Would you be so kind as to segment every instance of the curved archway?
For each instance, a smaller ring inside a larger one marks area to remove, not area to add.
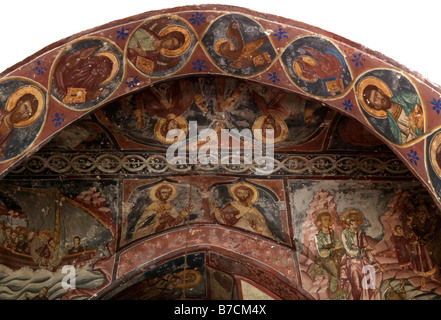
[[[314,287],[315,276],[324,277],[330,269],[315,270],[310,262],[317,256],[313,234],[317,210],[325,206],[333,215],[337,214],[336,199],[322,190],[324,184],[311,184],[303,173],[326,176],[351,175],[357,170],[367,173],[373,181],[365,193],[389,192],[383,201],[392,207],[384,215],[390,218],[406,205],[405,199],[412,199],[418,204],[429,203],[419,197],[412,180],[396,160],[387,155],[382,159],[375,158],[373,150],[365,159],[354,158],[357,149],[344,156],[338,155],[339,149],[324,148],[330,140],[329,131],[341,127],[340,136],[356,145],[360,138],[365,146],[378,146],[378,139],[388,146],[428,191],[439,208],[440,202],[439,126],[437,120],[441,90],[387,58],[323,30],[294,21],[257,13],[243,8],[224,6],[190,6],[163,11],[149,12],[87,31],[48,47],[3,73],[0,81],[2,116],[0,172],[3,179],[9,173],[33,172],[37,177],[50,171],[69,176],[75,170],[77,180],[82,173],[103,182],[99,191],[91,182],[72,192],[46,181],[41,188],[50,187],[57,203],[64,201],[75,206],[76,214],[90,214],[96,231],[107,241],[97,248],[107,257],[94,266],[105,275],[101,283],[117,285],[126,274],[139,275],[143,267],[162,257],[159,249],[147,260],[133,262],[148,251],[143,246],[174,237],[178,247],[168,252],[182,252],[184,236],[178,233],[191,230],[193,243],[185,248],[194,251],[226,250],[234,252],[243,243],[253,239],[214,224],[209,230],[231,235],[231,244],[222,238],[205,242],[196,236],[209,236],[205,225],[215,222],[233,225],[247,212],[255,216],[247,225],[238,225],[242,232],[257,232],[270,239],[260,239],[258,243],[273,247],[257,259],[261,263],[268,260],[266,253],[275,249],[294,265],[282,271],[275,264],[270,267],[289,279],[291,287],[301,286],[319,299],[331,296],[319,294],[321,287]],[[190,108],[201,119],[210,120],[209,125],[222,122],[215,116],[226,115],[234,100],[243,99],[244,87],[247,91],[245,113],[233,125],[262,127],[269,113],[282,143],[291,134],[288,145],[278,145],[279,156],[273,175],[253,176],[259,166],[253,164],[249,168],[177,164],[168,164],[164,152],[167,148],[161,126],[173,120],[176,126],[190,130],[187,120],[179,117]],[[36,152],[81,119],[96,128],[95,134],[106,138],[111,154],[48,154],[42,158]],[[388,251],[391,239],[374,239],[382,235],[376,230],[384,226],[390,234],[395,226],[379,219],[370,221],[375,231],[367,242],[375,240],[386,264],[398,257]],[[389,182],[381,181],[383,175],[393,181],[405,177],[407,189],[392,194]],[[155,217],[146,213],[168,211],[167,221],[156,221],[155,229],[141,229]],[[233,190],[246,189],[247,197],[255,196],[244,212],[237,208],[241,196]],[[190,217],[195,226],[172,230],[158,236],[152,234],[183,224],[179,214]],[[184,205],[187,197],[198,200],[197,214],[193,218]],[[308,204],[296,202],[294,195],[298,190],[315,195]],[[24,199],[36,187],[22,186],[13,195],[18,199]],[[202,175],[195,177],[191,172],[195,169],[219,175],[215,181]],[[288,122],[297,111],[292,106],[301,106],[302,123]],[[340,197],[356,188],[349,182],[331,188],[346,188]],[[161,203],[158,185],[167,184],[166,199]],[[434,276],[432,265],[417,276],[424,278]],[[221,98],[211,107],[215,109],[208,118],[206,102]],[[56,230],[55,235],[71,235],[73,231]],[[156,125],[147,122],[144,112],[157,121]],[[332,151],[314,158],[314,151]],[[309,280],[308,289],[301,283],[300,278]],[[130,128],[126,128],[128,115],[132,116]],[[333,290],[334,297],[342,297],[342,292]],[[147,151],[143,155],[133,154],[133,150]],[[301,151],[302,155],[289,155],[292,150]],[[224,217],[232,212],[234,223]],[[300,244],[300,258],[293,254]],[[72,204],[67,194],[72,194],[76,204]],[[5,200],[5,205],[16,205],[13,201]],[[242,260],[246,254],[241,252],[237,254]],[[80,289],[82,296],[91,293]],[[208,99],[204,101],[202,86]],[[290,176],[281,178],[283,171]]]

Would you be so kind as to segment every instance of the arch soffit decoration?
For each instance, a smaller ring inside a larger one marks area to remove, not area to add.
[[[37,109],[31,119],[17,123],[9,134],[1,136],[0,178],[4,177],[16,165],[35,152],[66,126],[118,98],[165,80],[192,75],[224,75],[249,80],[313,98],[340,112],[359,121],[382,140],[398,156],[429,191],[437,204],[441,209],[441,171],[438,157],[441,134],[441,88],[387,57],[327,31],[299,22],[238,7],[219,5],[188,6],[149,12],[112,22],[77,34],[48,46],[0,74],[1,113],[5,114],[13,110],[22,96],[29,93],[36,98]],[[164,71],[155,71],[149,61],[129,61],[128,46],[135,32],[152,21],[167,17],[174,27],[162,34],[181,30],[185,36],[182,50],[162,50],[163,55],[182,58],[174,67]],[[79,90],[62,94],[57,77],[63,73],[69,74],[65,67],[67,58],[81,52],[97,59],[106,59],[111,62],[108,73],[96,86],[100,88],[93,97],[80,96],[86,92]],[[237,22],[239,29],[246,27],[251,28],[262,36],[257,39],[244,38],[246,46],[259,53],[259,57],[244,63],[253,63],[242,68],[224,63],[234,58],[223,55],[219,49],[223,45],[231,50],[231,41],[215,31],[221,26],[227,26]],[[363,101],[362,90],[371,83],[381,88],[389,98],[406,110],[407,120],[413,124],[407,126],[408,135],[400,134],[400,126],[392,125],[387,112],[374,110]],[[313,79],[301,74],[299,60],[311,67],[317,66],[317,54],[330,58],[338,66],[329,73]],[[386,121],[387,132],[381,130],[380,121]]]
[[[217,225],[200,225],[190,229],[192,234],[184,249],[181,241],[169,241],[169,239],[185,239],[188,231],[184,228],[173,228],[162,234],[155,235],[146,239],[142,239],[121,250],[110,258],[111,264],[118,263],[118,267],[110,277],[108,263],[93,267],[109,276],[99,288],[87,290],[90,294],[95,296],[99,299],[112,297],[122,288],[127,281],[153,269],[165,262],[184,255],[203,252],[207,255],[207,265],[214,268],[228,272],[233,272],[236,276],[240,276],[273,284],[272,290],[285,299],[293,300],[309,300],[314,298],[301,287],[300,271],[296,266],[296,256],[290,247],[250,233],[239,232],[233,228]],[[77,294],[81,296],[84,292],[74,290],[68,294],[69,298],[74,298]],[[257,236],[258,237],[260,250],[254,250]],[[163,246],[166,241],[168,246]],[[237,246],[237,242],[243,245]]]

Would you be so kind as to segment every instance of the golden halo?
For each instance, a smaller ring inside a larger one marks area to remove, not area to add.
[[[222,55],[220,51],[220,46],[225,43],[228,43],[230,52],[231,51],[233,51],[233,45],[231,41],[227,39],[223,38],[216,41],[214,48],[215,48],[215,52],[219,55]]]
[[[106,57],[111,60],[112,64],[112,69],[110,74],[109,77],[97,85],[102,85],[107,83],[111,81],[115,76],[119,69],[119,63],[118,59],[116,55],[110,52],[104,52],[96,54],[96,56],[102,56]]]
[[[164,36],[172,32],[177,31],[183,34],[184,36],[184,44],[180,47],[176,49],[172,50],[163,48],[159,50],[164,54],[164,55],[172,57],[178,56],[182,54],[188,49],[190,45],[191,39],[189,31],[185,28],[181,26],[174,25],[165,28],[159,32],[159,36]]]
[[[363,94],[364,90],[368,85],[372,85],[380,89],[387,97],[392,98],[392,93],[390,89],[385,82],[377,78],[369,76],[362,80],[358,85],[357,92],[357,96],[364,110],[373,116],[377,118],[387,118],[387,112],[383,110],[377,110],[367,105],[364,99]]]
[[[303,76],[303,74],[301,68],[296,59],[294,62],[294,70],[297,75],[303,80],[307,82],[314,82],[318,79],[309,79]],[[299,58],[308,64],[314,67],[318,66],[318,65],[317,61],[313,58],[309,56],[303,55],[305,56],[300,56]]]
[[[156,124],[154,128],[154,132],[156,136],[161,142],[171,144],[175,142],[176,142],[176,140],[171,141],[166,139],[168,138],[162,134],[161,131],[162,126],[166,123],[167,119],[168,118],[161,118]],[[184,133],[184,134],[178,137],[177,141],[181,140],[187,135],[188,129],[188,125],[185,119],[179,116],[174,118],[174,120],[178,122],[179,126],[179,130],[180,128]]]
[[[229,191],[231,196],[237,201],[239,201],[239,200],[235,194],[236,189],[240,187],[246,187],[252,190],[253,194],[253,195],[250,201],[249,202],[250,205],[254,203],[257,200],[258,196],[258,190],[252,185],[248,183],[238,183],[230,187]]]
[[[160,200],[156,197],[156,191],[160,188],[164,186],[165,186],[169,187],[172,191],[172,192],[168,200],[166,201],[170,201],[172,200],[176,197],[177,193],[177,191],[175,187],[171,184],[166,182],[163,182],[156,185],[150,190],[149,195],[149,196],[152,201],[156,201]]]
[[[176,285],[177,288],[181,288],[192,287],[200,283],[201,279],[202,279],[202,275],[199,271],[195,270],[184,270],[175,274],[175,277],[182,278],[180,277],[184,278],[187,274],[190,274],[194,276],[194,280],[190,282],[180,283]]]
[[[440,148],[441,142],[441,132],[438,132],[433,139],[430,144],[430,159],[433,169],[440,179],[441,177],[441,167],[436,158],[437,154],[437,150]]]
[[[316,210],[313,214],[314,224],[318,227],[322,226],[321,225],[321,217],[326,214],[330,216],[331,219],[330,224],[331,226],[334,222],[334,218],[331,213],[328,209],[318,209],[320,210]]]
[[[276,143],[285,140],[288,134],[288,128],[285,122],[278,117],[277,115],[273,114],[271,114],[281,129],[281,132],[278,137],[274,136],[274,143]],[[254,131],[256,129],[262,129],[262,124],[263,126],[264,121],[268,115],[266,115],[259,117],[254,123],[252,128],[253,130],[253,134],[259,139],[265,142],[266,142],[266,138],[261,135],[263,135],[263,131],[262,130],[258,130]]]
[[[33,116],[28,119],[15,124],[14,127],[24,127],[30,124],[36,120],[41,114],[43,110],[44,104],[44,96],[42,92],[37,88],[33,86],[25,86],[16,90],[8,99],[6,106],[6,111],[11,112],[16,106],[18,101],[23,95],[27,94],[31,94],[37,99],[38,103],[37,109]]]
[[[347,210],[342,214],[341,219],[345,224],[345,225],[349,225],[348,220],[349,215],[355,213],[357,217],[358,225],[359,228],[363,223],[364,222],[364,218],[363,214],[358,210],[354,209],[350,209],[348,210]]]

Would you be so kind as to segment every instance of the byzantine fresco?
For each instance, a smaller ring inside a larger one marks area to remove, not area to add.
[[[138,27],[131,35],[127,43],[127,47],[126,51],[127,59],[137,70],[146,75],[152,77],[162,77],[174,73],[184,65],[192,53],[196,44],[196,40],[195,36],[188,26],[186,22],[177,17],[169,16],[164,16],[148,20]]]
[[[321,37],[309,36],[305,36],[293,41],[284,51],[281,57],[289,75],[296,85],[304,91],[312,95],[326,98],[338,96],[344,94],[352,83],[352,77],[351,72],[341,51],[331,41]]]
[[[220,141],[222,129],[236,130],[250,129],[253,133],[255,129],[262,129],[262,134],[256,134],[257,138],[265,142],[266,135],[265,130],[274,129],[274,136],[275,148],[284,148],[298,145],[307,141],[321,130],[320,125],[330,110],[318,102],[278,89],[231,78],[215,77],[195,77],[170,81],[149,87],[138,93],[127,96],[101,110],[106,121],[101,122],[111,130],[117,130],[130,139],[146,146],[168,148],[174,140],[166,140],[167,132],[172,129],[181,129],[184,135],[189,140],[188,145],[195,142],[190,135],[189,123],[194,120],[197,124],[196,135],[201,131],[208,128],[212,129],[217,133]],[[234,131],[230,135],[234,137]]]
[[[223,129],[274,129],[276,151],[311,150],[306,144],[322,133],[329,113],[323,103],[358,119],[343,119],[338,122],[338,137],[331,140],[328,151],[365,150],[366,145],[377,152],[385,150],[375,138],[384,138],[387,143],[398,147],[403,163],[415,168],[419,177],[429,176],[433,185],[439,184],[434,151],[425,154],[426,166],[417,166],[404,148],[423,141],[427,136],[426,146],[437,141],[432,133],[437,127],[434,115],[440,110],[439,90],[417,75],[406,74],[390,60],[371,52],[363,52],[363,48],[326,32],[291,21],[269,21],[251,11],[235,8],[216,10],[211,7],[197,6],[158,15],[149,13],[111,23],[60,41],[12,68],[0,82],[0,100],[2,123],[0,129],[0,162],[5,172],[19,161],[21,155],[33,151],[33,143],[38,142],[40,147],[58,132],[58,140],[50,142],[49,148],[102,150],[107,148],[165,150],[175,141],[165,138],[169,129],[181,129],[187,139],[191,130],[191,121],[197,121],[199,130],[210,128],[219,133]],[[93,110],[112,98],[112,105],[100,111],[98,118],[102,126],[85,127],[73,121],[90,115]],[[105,144],[95,145],[85,137],[89,135],[107,139]],[[81,158],[88,173],[91,158]],[[360,124],[369,125],[375,135],[371,135]],[[438,195],[438,188],[428,184],[434,194]],[[217,78],[203,76],[208,73],[216,74]],[[257,136],[261,141],[266,142],[265,136]],[[194,141],[200,148],[205,144]],[[359,110],[352,109],[357,103]],[[65,131],[59,131],[71,124]]]
[[[228,257],[211,252],[192,252],[167,261],[136,276],[112,290],[103,297],[106,300],[155,300],[188,299],[231,300],[268,300],[281,299],[275,293],[261,287],[255,282],[264,279],[271,279],[272,286],[271,290],[278,292],[283,296],[289,296],[293,292],[282,286],[280,281],[272,275],[257,270],[254,266],[234,262]],[[234,274],[230,271],[224,271],[225,266],[234,264],[236,269]]]
[[[264,186],[254,184],[247,182],[240,182],[232,184],[216,186],[212,191],[212,198],[210,203],[212,208],[215,220],[220,223],[229,226],[249,231],[272,239],[276,241],[283,241],[282,215],[279,208],[279,200],[275,194],[269,189]]]
[[[105,39],[97,38],[85,38],[72,43],[69,47],[60,54],[52,71],[51,89],[51,93],[56,99],[69,108],[76,110],[87,110],[99,104],[115,91],[121,82],[124,70],[123,65],[123,56],[119,49],[113,44]]]
[[[364,116],[373,128],[385,138],[395,144],[400,145],[404,145],[417,139],[423,135],[426,129],[426,115],[422,101],[417,90],[408,77],[396,71],[387,69],[379,69],[367,72],[358,79],[355,85],[355,89],[357,97],[357,101]]]
[[[223,183],[212,177],[203,177],[199,182],[188,182],[178,179],[167,181],[150,180],[143,182],[126,181],[125,186],[125,192],[127,199],[123,204],[122,236],[121,245],[176,227],[198,222],[214,222],[240,229],[267,237],[279,242],[286,241],[286,232],[282,225],[282,219],[286,219],[286,210],[280,207],[280,200],[272,188],[275,184],[283,185],[279,182],[257,184],[245,181],[238,181]]]
[[[31,146],[40,133],[44,124],[46,117],[46,95],[45,91],[31,81],[20,78],[1,81],[0,84],[0,162],[6,162],[20,155]]]
[[[127,201],[123,204],[122,245],[140,238],[158,233],[165,230],[199,220],[200,221],[204,219],[200,190],[188,183],[179,183],[166,181],[152,182],[138,186],[132,191],[129,185],[126,192],[130,194]]]
[[[382,156],[391,153],[371,131],[360,126],[358,120],[334,113],[317,101],[272,87],[237,79],[221,77],[194,77],[164,82],[125,96],[61,131],[28,162],[0,185],[0,224],[4,230],[0,251],[7,259],[0,260],[0,283],[6,288],[0,299],[87,299],[111,283],[113,261],[108,260],[117,252],[141,244],[149,238],[173,235],[172,228],[217,224],[287,248],[298,248],[298,260],[303,288],[316,299],[438,299],[440,291],[438,270],[441,254],[435,244],[438,239],[438,211],[420,185],[401,173],[386,170],[384,164],[394,158]],[[198,121],[198,128],[233,129],[274,128],[276,136],[276,157],[285,155],[284,169],[261,178],[248,171],[211,171],[202,167],[179,171],[178,165],[168,171],[150,170],[146,160],[162,156],[171,143],[164,138],[168,128],[181,127],[189,140],[192,120]],[[234,257],[217,257],[213,252],[209,273],[197,272],[183,271],[181,260],[162,262],[170,272],[150,274],[131,282],[136,291],[130,296],[157,299],[180,298],[184,291],[174,284],[185,279],[202,279],[196,286],[200,294],[193,298],[226,297],[237,299],[249,297],[293,299],[306,298],[292,285],[243,262],[233,264]],[[349,164],[355,167],[340,175],[338,180],[330,180],[336,172],[329,164],[328,150],[337,154],[336,159],[357,153]],[[61,287],[64,265],[75,265],[80,286],[72,292]],[[376,290],[360,290],[364,265],[376,269]],[[362,168],[359,159],[369,154],[372,169],[366,173],[376,181],[355,181],[353,173]],[[355,242],[353,233],[363,250],[363,263],[352,264],[347,243]],[[313,154],[294,154],[295,148],[316,138],[323,151]],[[27,278],[23,288],[14,289],[16,278]],[[209,295],[202,295],[208,280],[212,289]],[[331,243],[326,243],[329,227],[333,230]],[[121,298],[133,287],[129,287],[114,296]],[[292,180],[301,171],[305,180]],[[152,294],[141,288],[148,283]],[[379,150],[385,153],[378,157],[371,155]],[[426,147],[437,151],[437,144]],[[334,251],[331,259],[325,251]],[[171,283],[166,291],[161,285]],[[385,175],[392,180],[381,182]],[[429,212],[425,219],[421,212]],[[71,181],[65,177],[78,177]]]
[[[303,287],[317,299],[354,300],[420,300],[439,299],[441,291],[441,276],[439,269],[441,258],[439,247],[441,219],[439,210],[425,190],[417,184],[411,182],[397,185],[389,182],[374,182],[366,183],[351,181],[298,181],[290,180],[290,191],[295,239],[301,249],[298,255]]]
[[[333,133],[328,149],[331,150],[347,151],[352,150],[361,150],[365,151],[370,150],[374,152],[390,152],[390,150],[377,136],[357,120],[340,114],[337,118],[336,129]]]
[[[247,76],[262,72],[270,66],[277,55],[264,29],[254,20],[243,15],[235,14],[229,14],[223,16],[212,22],[209,28],[202,39],[202,42],[209,55],[216,65],[227,73]]]
[[[107,270],[103,271],[99,266],[99,261],[104,261],[114,253],[115,249],[114,239],[115,235],[114,217],[115,207],[115,184],[111,182],[83,182],[73,181],[62,184],[45,181],[37,185],[9,185],[3,182],[0,186],[0,282],[1,288],[0,299],[7,300],[35,299],[40,300],[48,300],[61,299],[69,294],[68,290],[62,286],[62,281],[66,274],[63,270],[65,266],[74,267],[76,278],[76,288],[85,291],[76,298],[82,299],[88,298],[93,290],[108,283]]]

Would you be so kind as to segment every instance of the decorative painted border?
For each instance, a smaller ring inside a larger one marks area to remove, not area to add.
[[[40,154],[33,155],[9,173],[7,180],[24,176],[28,177],[44,175],[43,179],[50,179],[61,174],[85,176],[104,175],[108,176],[123,174],[127,176],[133,175],[140,176],[151,176],[180,174],[198,169],[198,174],[232,174],[242,176],[255,175],[256,163],[248,165],[238,164],[222,164],[222,159],[218,159],[218,165],[207,164],[209,165],[196,164],[196,168],[188,164],[182,164],[170,165],[163,154],[115,153],[50,154]],[[328,176],[346,178],[362,177],[381,178],[398,178],[409,179],[413,176],[404,164],[395,157],[391,156],[373,156],[339,155],[331,154],[327,155],[283,154],[285,155],[275,155],[274,171],[267,176],[314,176],[321,177]]]

